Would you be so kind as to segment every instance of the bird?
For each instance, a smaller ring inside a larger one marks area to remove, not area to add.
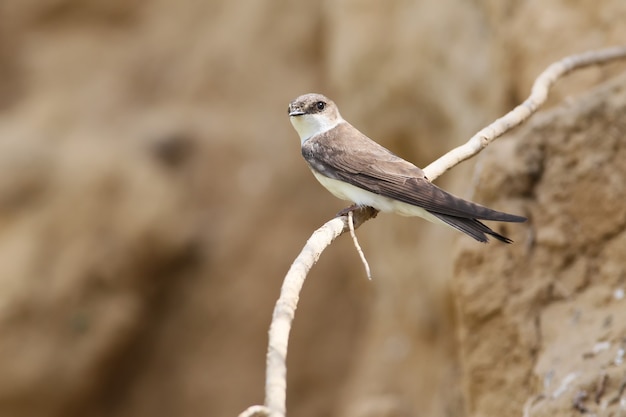
[[[479,220],[485,220],[516,223],[527,221],[525,217],[494,210],[458,197],[440,188],[431,182],[420,168],[398,156],[362,133],[343,118],[334,102],[322,94],[310,93],[299,96],[288,104],[289,119],[300,138],[302,155],[316,179],[337,198],[354,203],[354,208],[369,206],[379,211],[407,216],[418,216],[433,223],[446,225],[462,232],[480,242],[488,242],[490,236],[502,242],[512,243],[511,239],[498,233]]]

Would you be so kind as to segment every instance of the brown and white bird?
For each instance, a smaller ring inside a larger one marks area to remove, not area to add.
[[[390,212],[405,216],[418,216],[434,223],[445,224],[461,231],[481,242],[488,242],[488,234],[503,242],[512,243],[510,239],[494,231],[478,220],[487,220],[507,222],[524,222],[527,218],[494,210],[454,196],[431,183],[420,168],[394,154],[366,136],[342,118],[335,103],[321,94],[305,94],[292,101],[287,108],[290,120],[301,139],[302,154],[317,180],[336,197],[352,202],[359,206],[370,206],[382,212]]]

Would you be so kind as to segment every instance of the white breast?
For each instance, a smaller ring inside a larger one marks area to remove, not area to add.
[[[446,224],[422,208],[379,195],[344,182],[326,177],[316,172],[312,171],[317,180],[336,197],[343,200],[349,201],[361,206],[370,206],[382,212],[395,213],[404,216],[417,216],[434,223],[441,224]]]
[[[303,144],[308,139],[314,136],[325,132],[335,127],[344,120],[341,117],[337,118],[328,118],[321,114],[306,114],[298,116],[291,116],[290,121],[297,132]]]

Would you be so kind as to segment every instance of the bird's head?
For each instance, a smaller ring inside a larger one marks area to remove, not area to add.
[[[289,104],[288,113],[291,122],[300,137],[302,144],[311,137],[325,132],[333,128],[343,121],[337,107],[333,101],[320,94],[310,93],[298,97]]]

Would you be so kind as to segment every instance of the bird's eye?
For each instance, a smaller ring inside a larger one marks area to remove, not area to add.
[[[316,108],[321,111],[321,110],[325,110],[324,109],[326,105],[327,104],[322,101],[318,101],[316,104]]]

